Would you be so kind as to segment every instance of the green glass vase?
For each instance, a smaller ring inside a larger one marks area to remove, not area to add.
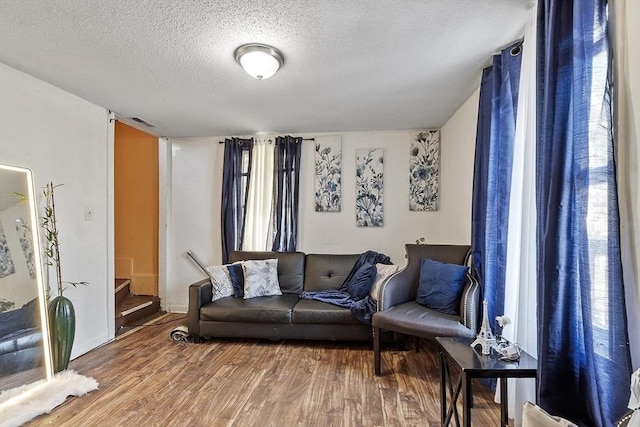
[[[49,304],[48,311],[51,346],[53,367],[55,373],[66,370],[69,364],[75,333],[75,313],[72,301],[63,296],[56,296]]]

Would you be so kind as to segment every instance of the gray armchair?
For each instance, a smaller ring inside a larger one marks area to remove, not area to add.
[[[479,327],[480,303],[481,290],[478,281],[469,267],[460,305],[460,316],[445,314],[428,308],[417,303],[416,298],[419,281],[421,261],[426,258],[445,263],[467,265],[470,254],[470,247],[466,245],[424,245],[406,244],[406,250],[408,259],[407,266],[387,280],[380,291],[377,310],[372,319],[373,333],[375,374],[380,375],[381,356],[380,343],[381,329],[412,336],[431,338],[438,336],[466,337],[474,338]]]

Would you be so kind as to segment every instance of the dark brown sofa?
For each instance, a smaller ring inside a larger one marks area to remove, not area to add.
[[[0,376],[8,375],[34,368],[42,365],[43,353],[43,340],[39,318],[38,300],[34,299],[24,305],[19,309],[0,313]]]
[[[299,252],[282,253],[274,252],[239,252],[230,253],[229,262],[244,260],[278,259],[278,276],[282,295],[247,299],[227,297],[212,302],[212,286],[209,280],[205,279],[189,286],[188,331],[192,336],[205,338],[224,337],[283,339],[308,339],[372,341],[372,327],[361,322],[351,314],[349,309],[314,300],[300,299],[300,294],[304,291],[315,291],[329,289],[339,289],[358,259],[360,255],[306,254]]]

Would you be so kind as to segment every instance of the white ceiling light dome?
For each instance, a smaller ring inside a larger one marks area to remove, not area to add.
[[[284,63],[284,58],[278,49],[268,45],[255,43],[249,43],[241,46],[236,49],[234,55],[235,59],[243,68],[247,73],[258,80],[267,79],[274,75]]]

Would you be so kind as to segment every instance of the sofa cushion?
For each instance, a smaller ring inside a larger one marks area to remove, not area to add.
[[[368,263],[364,263],[356,272],[352,279],[348,282],[347,290],[352,299],[358,301],[362,299],[368,295],[375,280],[377,272],[375,265]]]
[[[456,315],[460,315],[460,302],[468,268],[462,265],[444,263],[426,258],[422,260],[421,265],[419,283],[416,300],[418,303],[435,310],[447,314]]]
[[[263,296],[269,296],[282,295],[279,284],[277,271],[278,259],[270,259],[268,260],[256,260],[244,261],[242,265],[244,274],[244,299],[248,299]]]
[[[7,335],[0,340],[0,355],[20,351],[26,349],[35,347],[40,349],[42,345],[42,334],[40,328],[31,328],[27,329],[22,329]]]
[[[353,268],[360,255],[309,254],[307,254],[306,259],[304,282],[304,291],[316,291],[332,289],[339,289]]]
[[[255,260],[278,259],[278,280],[282,293],[295,293],[300,294],[303,290],[305,263],[305,254],[301,252],[273,252],[267,251],[263,252],[259,251],[234,251],[229,254],[229,261],[234,262],[244,260]]]
[[[33,369],[37,369],[43,366],[42,335],[40,329],[33,328],[31,329],[24,329],[4,337],[0,342],[0,376],[11,375]],[[1,421],[0,425],[5,425]]]
[[[362,323],[352,315],[350,309],[341,307],[315,300],[310,300],[302,299],[293,307],[293,323],[298,324],[348,324],[361,325]]]
[[[372,319],[373,326],[384,329],[388,329],[409,335],[427,338],[432,338],[438,336],[446,336],[474,338],[476,334],[460,323],[460,317],[439,312],[425,307],[414,301],[396,305],[386,310],[375,313]]]
[[[230,297],[223,298],[219,300],[205,304],[200,309],[200,321],[206,321],[233,322],[256,323],[291,323],[293,306],[298,302],[299,298],[298,294],[284,294],[279,296],[270,296],[245,299]]]

